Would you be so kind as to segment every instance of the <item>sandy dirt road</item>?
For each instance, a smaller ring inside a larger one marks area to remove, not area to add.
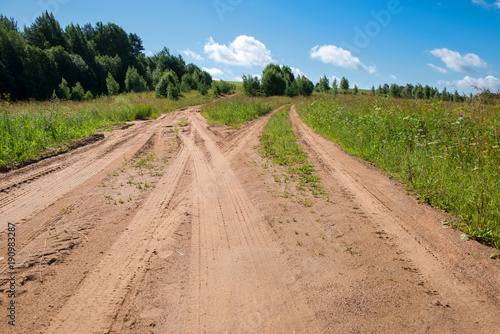
[[[315,197],[311,194],[293,194],[293,181],[277,182],[285,169],[270,164],[258,155],[259,135],[271,115],[253,121],[236,130],[209,124],[199,114],[199,105],[109,133],[105,139],[85,147],[0,176],[1,307],[5,315],[0,323],[1,333],[256,333],[500,333],[500,263],[489,258],[493,250],[475,243],[461,240],[459,232],[442,228],[445,216],[407,196],[405,190],[372,167],[347,155],[336,145],[318,136],[302,123],[293,109],[290,114],[294,128],[312,163],[316,165],[326,194]],[[16,222],[16,327],[8,326],[7,317],[9,274],[7,265],[7,222]]]

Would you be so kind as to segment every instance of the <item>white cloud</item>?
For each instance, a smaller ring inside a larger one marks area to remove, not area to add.
[[[335,79],[337,80],[337,87],[340,83],[341,79],[342,78],[336,77],[334,74],[331,79],[331,83],[332,85]]]
[[[217,68],[209,68],[203,67],[202,70],[207,72],[212,76],[216,76],[214,77],[221,76],[224,74],[223,71]]]
[[[472,3],[477,4],[484,7],[489,7],[489,5],[486,1],[482,0],[472,0]]]
[[[399,80],[396,75],[390,75],[390,77],[394,80],[398,81]]]
[[[495,8],[500,9],[500,1],[496,1],[490,4],[490,3],[484,0],[472,0],[472,3],[477,4],[487,9],[490,9],[491,7]]]
[[[311,58],[320,60],[324,63],[330,63],[337,66],[353,70],[362,71],[372,74],[376,72],[376,68],[372,66],[368,67],[361,63],[359,59],[351,54],[351,52],[340,47],[333,45],[325,45],[321,46],[316,46],[312,48],[310,54]]]
[[[451,81],[438,81],[438,84],[440,84],[468,89],[477,87],[483,89],[488,89],[494,91],[500,90],[500,79],[490,75],[484,78],[474,78],[467,76],[463,79],[450,82]]]
[[[442,68],[430,63],[426,64],[437,72],[439,73],[446,74],[447,72],[447,70],[443,68]]]
[[[446,65],[450,69],[457,72],[467,73],[470,74],[475,73],[473,67],[480,68],[485,68],[489,65],[477,55],[472,53],[462,55],[458,52],[450,50],[446,48],[440,49],[434,49],[429,52],[436,57],[441,59]]]
[[[208,56],[210,58],[218,62],[231,65],[244,66],[250,66],[257,65],[264,66],[273,62],[270,50],[267,49],[265,45],[251,36],[242,35],[239,36],[227,46],[216,43],[211,36],[204,47],[204,51]]]
[[[200,55],[188,49],[181,52],[186,55],[186,56],[199,61],[203,60],[203,57]]]
[[[297,68],[291,67],[292,72],[297,78],[300,74],[300,76],[304,76],[306,77],[308,76],[304,74],[301,70]]]

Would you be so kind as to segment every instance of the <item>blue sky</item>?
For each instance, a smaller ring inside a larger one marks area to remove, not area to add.
[[[16,19],[21,27],[31,23],[45,8],[53,12],[63,27],[72,22],[82,24],[103,21],[116,23],[129,32],[137,33],[143,40],[146,54],[152,54],[167,46],[173,54],[182,54],[184,59],[210,71],[216,79],[237,80],[245,73],[257,76],[268,62],[287,65],[316,82],[324,74],[332,81],[333,77],[347,77],[352,85],[357,84],[361,89],[385,83],[419,83],[469,93],[474,85],[495,90],[500,89],[500,0],[425,1],[409,0],[337,1],[318,1],[204,0],[123,1],[67,0],[0,0],[0,13]]]

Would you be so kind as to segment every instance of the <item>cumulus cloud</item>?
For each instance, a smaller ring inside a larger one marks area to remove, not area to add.
[[[396,75],[390,75],[390,77],[394,80],[398,81],[399,80]]]
[[[367,72],[372,74],[376,72],[376,68],[372,66],[369,67],[361,63],[359,59],[351,54],[351,52],[340,47],[333,45],[324,45],[322,46],[316,46],[311,49],[311,58],[320,60],[324,63],[329,63],[341,67],[348,69]]]
[[[217,68],[209,68],[203,67],[202,70],[208,72],[211,76],[215,77],[222,76],[224,74],[223,71]]]
[[[291,67],[292,72],[297,78],[300,74],[300,76],[304,76],[306,77],[308,76],[304,74],[301,70],[297,68]]]
[[[429,63],[430,64],[426,64],[437,72],[439,73],[446,74],[447,72],[447,70],[443,68],[437,66],[433,64]]]
[[[186,55],[186,56],[199,61],[203,60],[203,57],[200,55],[188,49],[181,52]]]
[[[218,62],[231,65],[244,66],[250,66],[257,65],[264,66],[273,62],[270,50],[267,49],[265,45],[251,36],[241,35],[228,45],[221,45],[215,42],[213,38],[211,37],[204,47],[204,51],[208,56],[210,58]]]
[[[470,74],[477,72],[472,68],[485,68],[489,65],[476,54],[470,53],[462,55],[458,52],[450,50],[446,48],[440,49],[434,49],[429,52],[436,57],[441,59],[446,65],[450,69],[457,72],[460,72]]]
[[[483,89],[488,89],[494,91],[500,90],[500,79],[490,75],[483,78],[474,78],[467,76],[460,80],[452,81],[438,81],[438,83],[443,85],[454,86],[462,88],[468,88],[468,89],[477,87]]]

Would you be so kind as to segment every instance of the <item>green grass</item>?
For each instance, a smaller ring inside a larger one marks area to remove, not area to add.
[[[292,128],[288,115],[291,106],[288,106],[274,114],[262,132],[260,152],[262,156],[269,158],[273,163],[288,167],[287,171],[292,179],[298,178],[299,182],[297,186],[297,190],[303,190],[306,185],[315,195],[323,193],[320,180],[314,173],[314,166],[307,161],[307,156],[298,143],[297,138]]]
[[[277,97],[263,98],[247,97],[239,94],[230,98],[220,100],[208,104],[202,107],[201,111],[202,115],[208,119],[210,123],[226,124],[228,126],[237,128],[244,123],[255,119],[266,114],[282,105],[289,103],[291,100],[285,97]]]
[[[319,133],[343,146],[346,152],[360,157],[375,164],[389,175],[406,183],[408,189],[414,192],[420,200],[457,216],[454,226],[462,229],[473,238],[500,249],[500,106],[487,106],[479,104],[457,104],[438,101],[416,101],[397,99],[346,96],[335,99],[322,96],[315,101],[305,101],[296,108],[305,122]]]
[[[209,98],[194,92],[185,93],[183,97],[176,101],[154,98],[154,92],[121,95],[114,97],[104,97],[94,100],[81,102],[67,101],[37,102],[20,102],[16,103],[0,102],[0,170],[9,168],[30,160],[34,160],[49,147],[55,149],[75,140],[83,138],[94,133],[99,129],[108,129],[110,125],[121,124],[128,121],[139,119],[156,118],[163,112],[169,112],[187,106],[207,102]]]

